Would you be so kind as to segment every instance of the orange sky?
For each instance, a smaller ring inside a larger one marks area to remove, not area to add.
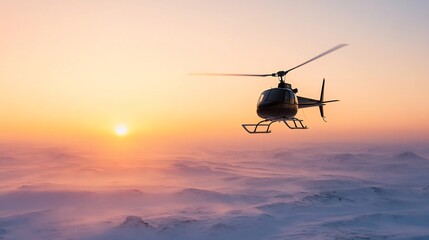
[[[107,146],[129,145],[151,149],[216,146],[242,147],[251,146],[280,146],[298,142],[339,141],[387,142],[396,141],[427,141],[429,134],[429,107],[428,82],[429,31],[427,27],[429,3],[424,1],[236,1],[7,1],[0,2],[0,142],[31,142]],[[272,134],[265,136],[248,136],[239,124],[258,122],[255,105],[260,92],[277,84],[277,79],[190,77],[187,72],[204,72],[269,73],[290,68],[340,43],[349,43],[349,46],[294,71],[288,75],[288,80],[300,90],[300,95],[318,98],[323,76],[327,79],[325,98],[342,100],[327,107],[328,124],[321,120],[317,109],[307,109],[299,114],[311,128],[306,131],[292,131],[279,124],[274,125]],[[120,139],[114,135],[114,126],[120,123],[128,124],[130,135]]]

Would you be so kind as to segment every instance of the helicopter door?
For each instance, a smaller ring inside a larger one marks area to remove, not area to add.
[[[291,104],[292,104],[292,105],[297,103],[296,96],[292,91],[285,91],[284,94],[284,103]]]
[[[288,91],[284,91],[284,95],[283,102],[285,103],[289,103],[290,101],[290,95]]]

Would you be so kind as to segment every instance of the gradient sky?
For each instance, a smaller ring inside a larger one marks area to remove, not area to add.
[[[371,1],[190,1],[22,1],[2,0],[0,6],[0,142],[25,142],[87,145],[94,144],[102,148],[115,148],[128,149],[131,145],[148,149],[156,148],[209,147],[225,145],[232,147],[281,146],[305,142],[339,141],[408,142],[429,140],[429,69],[426,65],[429,61],[429,1]],[[327,123],[321,121],[317,107],[298,114],[311,128],[305,131],[292,131],[279,124],[273,125],[273,133],[265,136],[251,136],[245,133],[239,124],[257,122],[256,101],[263,90],[277,85],[277,79],[206,77],[187,76],[192,72],[269,73],[290,68],[340,43],[349,43],[349,46],[290,73],[287,79],[299,90],[299,95],[318,98],[322,80],[326,78],[325,98],[342,100],[326,107]],[[114,136],[114,126],[120,123],[128,124],[131,134],[123,139]]]

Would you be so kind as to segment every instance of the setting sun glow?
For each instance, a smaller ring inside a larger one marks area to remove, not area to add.
[[[115,130],[115,134],[119,136],[124,136],[128,134],[128,128],[127,126],[123,124],[120,124],[116,126]]]

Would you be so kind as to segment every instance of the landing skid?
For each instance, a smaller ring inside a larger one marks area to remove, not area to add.
[[[247,132],[251,134],[264,133],[271,133],[270,126],[275,122],[284,122],[289,129],[308,129],[308,127],[303,124],[303,120],[296,118],[280,118],[278,119],[267,119],[263,120],[256,124],[242,124],[242,126]]]

